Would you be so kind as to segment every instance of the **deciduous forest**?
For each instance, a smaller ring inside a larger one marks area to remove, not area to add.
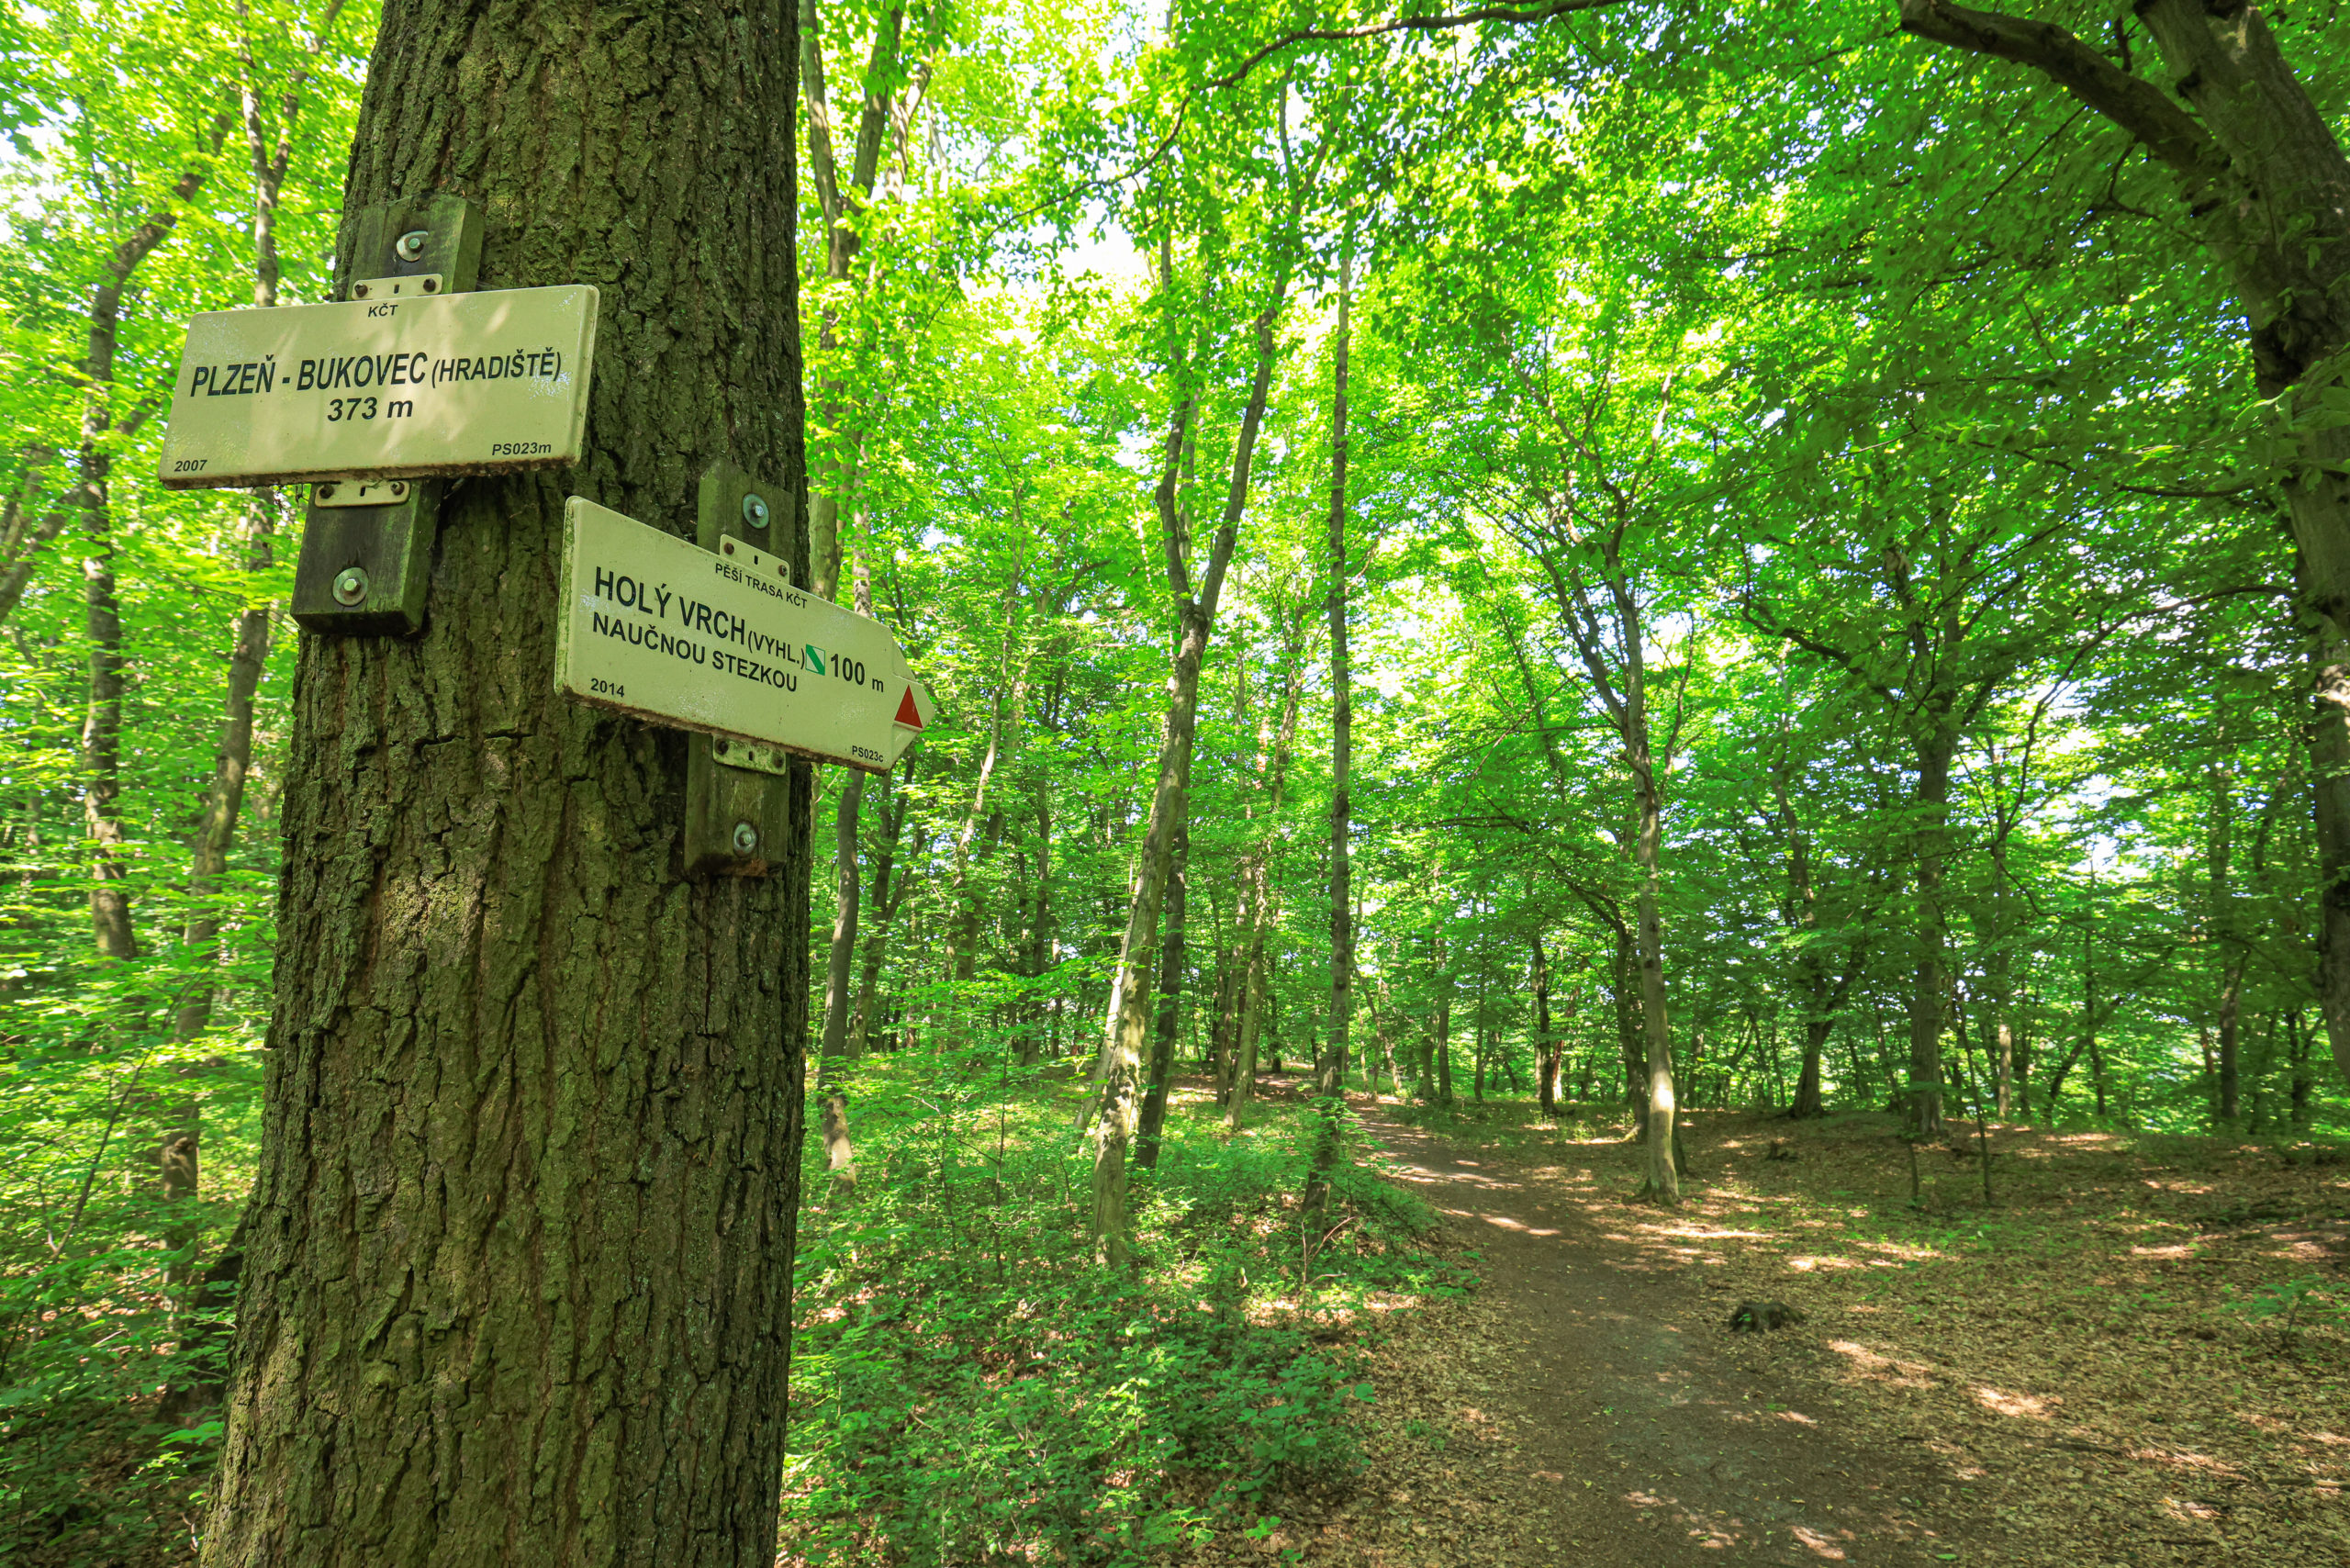
[[[0,31],[0,1559],[29,1568],[613,1564],[2312,1564],[2350,1560],[2350,24],[2337,0],[1782,0],[1369,4],[335,0],[6,0]],[[347,301],[408,223],[451,289],[597,288],[584,456],[564,467],[476,466],[421,487],[412,625],[296,617],[326,484],[167,488],[160,469],[191,316]],[[729,739],[573,700],[554,684],[567,498],[691,540],[726,472],[800,590],[886,627],[937,707],[894,767],[727,763]]]

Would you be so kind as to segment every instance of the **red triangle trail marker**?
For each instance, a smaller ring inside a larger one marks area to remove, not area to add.
[[[924,720],[917,706],[913,687],[909,685],[901,700],[894,720],[895,723],[919,731],[924,728]]]

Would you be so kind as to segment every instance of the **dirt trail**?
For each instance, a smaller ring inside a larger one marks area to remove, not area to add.
[[[2002,1562],[2001,1530],[1948,1461],[1915,1443],[1863,1448],[1841,1417],[1847,1401],[1865,1397],[1804,1373],[1816,1351],[1816,1325],[1786,1328],[1764,1345],[1725,1327],[1737,1299],[1654,1235],[1642,1237],[1617,1200],[1621,1173],[1516,1162],[1490,1150],[1455,1145],[1394,1120],[1366,1098],[1356,1110],[1399,1165],[1398,1178],[1446,1215],[1483,1255],[1485,1305],[1504,1346],[1503,1366],[1484,1369],[1512,1450],[1485,1468],[1493,1496],[1425,1540],[1472,1562],[1561,1562],[1600,1568],[1737,1563],[1917,1564]]]

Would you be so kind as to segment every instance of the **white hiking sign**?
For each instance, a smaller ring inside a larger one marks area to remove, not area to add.
[[[573,465],[582,454],[599,295],[592,286],[566,286],[206,312],[190,320],[175,380],[159,476],[169,488],[252,486],[306,480],[499,473]]]
[[[888,770],[934,718],[935,706],[885,625],[794,588],[780,559],[732,538],[716,554],[582,498],[566,502],[556,680],[557,689],[581,700],[659,722],[878,772]]]

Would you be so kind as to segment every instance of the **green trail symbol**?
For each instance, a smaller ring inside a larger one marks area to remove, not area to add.
[[[823,652],[813,644],[806,644],[807,660],[810,667],[815,675],[821,676],[826,674],[825,658]]]

